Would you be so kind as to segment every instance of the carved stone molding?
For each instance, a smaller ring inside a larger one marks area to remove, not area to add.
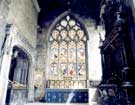
[[[30,60],[30,66],[29,70],[30,68],[29,77],[29,89],[28,98],[29,100],[33,100],[32,95],[30,94],[34,94],[33,89],[34,89],[33,84],[33,72],[35,68],[35,60],[36,52],[35,47],[31,45],[27,39],[21,34],[20,33],[16,26],[14,24],[10,24],[12,25],[9,25],[8,30],[7,28],[6,34],[9,34],[7,35],[8,37],[8,41],[6,42],[9,42],[5,44],[4,51],[6,47],[7,50],[6,49],[6,53],[8,51],[12,53],[13,47],[16,46],[22,49],[28,56]],[[11,46],[9,47],[6,46]],[[5,55],[5,52],[4,53]]]
[[[34,46],[31,45],[33,44],[30,44],[26,38],[21,34],[20,33],[15,25],[12,24],[12,26],[11,24],[9,28],[11,28],[7,30],[6,34],[10,34],[8,37],[10,36],[12,40],[13,41],[8,43],[12,43],[11,46],[12,47],[16,46],[20,47],[24,50],[26,50],[26,54],[27,52],[29,56],[30,55],[33,59],[35,55],[36,54]]]

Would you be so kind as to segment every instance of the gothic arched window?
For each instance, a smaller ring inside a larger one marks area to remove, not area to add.
[[[49,87],[56,88],[70,88],[75,87],[79,88],[79,83],[80,85],[80,87],[86,87],[87,72],[86,67],[86,45],[87,39],[86,34],[83,28],[82,29],[82,25],[71,16],[69,15],[67,15],[61,20],[57,23],[51,32],[51,34],[49,38],[50,45],[49,60],[49,78],[50,82]],[[58,81],[55,81],[56,80]],[[80,82],[81,81],[83,82]]]

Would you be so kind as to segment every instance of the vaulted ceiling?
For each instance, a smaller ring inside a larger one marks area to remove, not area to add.
[[[52,20],[59,15],[65,11],[69,10],[69,9],[73,12],[77,14],[86,18],[90,17],[96,20],[96,21],[98,25],[99,19],[99,15],[101,4],[104,0],[38,0],[39,5],[41,9],[40,14],[39,12],[38,23],[41,27],[44,27],[45,23],[48,21]]]

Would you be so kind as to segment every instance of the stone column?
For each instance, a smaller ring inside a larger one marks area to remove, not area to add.
[[[10,53],[8,53],[6,52],[3,56],[1,68],[1,72],[0,79],[1,80],[0,85],[0,105],[5,105],[6,95],[8,87],[8,79],[9,81],[8,76],[10,68],[11,61],[12,57],[12,51],[11,49]]]
[[[3,46],[5,35],[6,19],[7,17],[9,12],[9,8],[10,0],[0,0],[0,66],[1,68],[2,56],[3,56],[2,53]]]
[[[34,61],[31,61],[31,66],[29,70],[29,74],[30,72],[29,76],[30,78],[29,79],[29,83],[28,96],[28,101],[33,102],[34,100],[34,71],[36,67],[35,66],[35,55],[32,60]]]
[[[12,25],[7,25],[5,35],[7,35],[7,36],[3,50],[2,59],[1,69],[0,80],[1,80],[0,85],[0,105],[5,105],[6,95],[8,87],[8,83],[9,77],[8,78],[11,63],[12,55],[13,51],[12,53],[14,43],[13,42],[13,36],[15,33],[13,28]]]

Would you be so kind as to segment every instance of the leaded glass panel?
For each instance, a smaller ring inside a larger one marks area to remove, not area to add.
[[[63,88],[85,88],[86,86],[86,75],[87,77],[86,70],[86,50],[85,45],[87,40],[84,40],[85,37],[86,39],[85,33],[79,22],[78,22],[70,16],[68,15],[60,21],[56,25],[52,31],[49,41],[50,41],[50,53],[49,59],[50,57],[49,65],[50,63],[50,70],[49,68],[50,74],[49,73],[50,80],[57,80],[57,82],[50,82],[50,84],[54,85],[54,86],[50,86],[48,87]],[[55,86],[56,84],[58,86]],[[80,82],[81,81],[83,82]]]
[[[57,70],[58,64],[59,63],[51,63],[50,68],[50,74],[51,78],[56,79],[57,79],[58,73],[58,68]]]
[[[62,39],[66,39],[67,35],[67,31],[66,30],[62,30],[60,34],[61,34]]]
[[[80,41],[77,45],[77,56],[78,62],[85,62],[85,46],[84,42]]]
[[[72,62],[76,63],[76,46],[75,42],[71,41],[69,44],[68,49],[68,62]]]
[[[79,30],[78,29],[77,34],[79,37],[79,39],[82,39],[84,35],[84,31],[83,30]]]
[[[69,30],[69,37],[72,39],[74,39],[76,34],[76,31],[74,30]]]
[[[59,54],[59,61],[62,62],[67,62],[67,43],[64,41],[60,43]]]
[[[76,64],[74,63],[69,63],[68,68],[69,68],[68,73],[69,71],[69,76],[76,77]]]
[[[59,31],[55,30],[53,30],[52,32],[52,36],[54,39],[58,39],[57,38],[59,34]]]
[[[51,62],[58,62],[58,44],[55,40],[54,42],[52,42],[51,46],[51,50],[50,53],[51,51],[50,58]]]
[[[86,79],[86,72],[85,63],[79,63],[77,64],[78,70],[78,75],[80,79]]]
[[[62,20],[61,23],[62,26],[66,27],[68,23],[66,20]]]
[[[61,77],[66,76],[67,76],[67,63],[63,62],[61,63],[60,64],[60,75]]]
[[[71,27],[75,25],[77,23],[73,20],[71,20],[70,19],[69,24]]]

